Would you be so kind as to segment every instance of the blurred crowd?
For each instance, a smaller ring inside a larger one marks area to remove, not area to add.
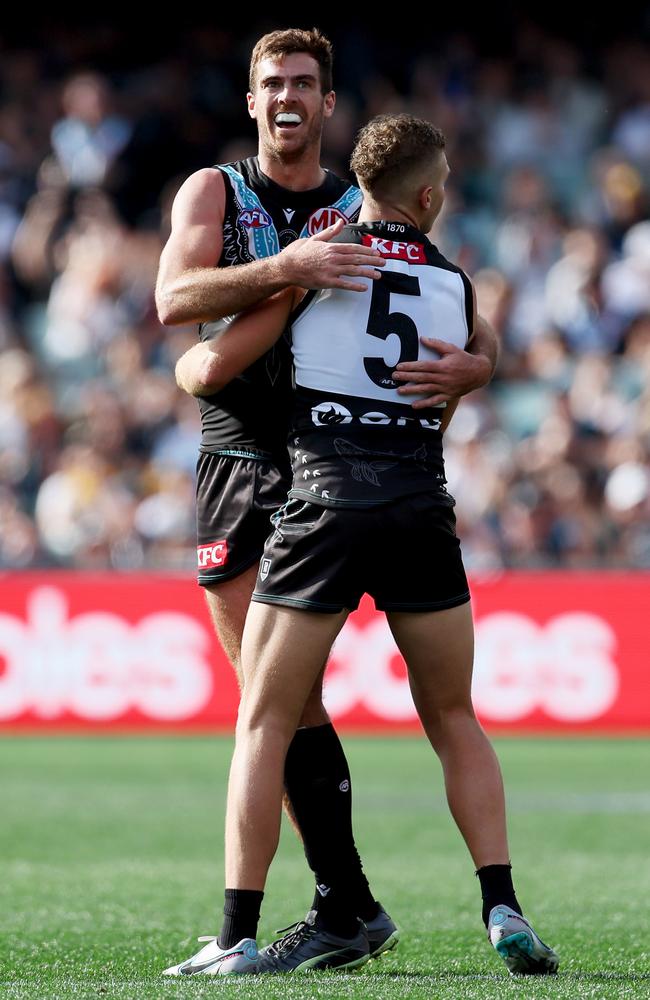
[[[480,39],[452,31],[429,52],[420,42],[394,77],[381,47],[366,32],[337,40],[337,109],[325,132],[324,163],[343,175],[357,128],[375,113],[404,110],[429,119],[446,132],[451,170],[446,207],[432,238],[474,277],[480,310],[499,332],[503,350],[493,384],[463,401],[446,436],[447,470],[467,566],[475,572],[508,567],[650,567],[650,45],[640,34],[586,49],[529,23],[519,25],[507,55],[483,52]],[[0,60],[0,568],[60,567],[177,570],[195,565],[194,474],[199,436],[198,407],[174,386],[175,361],[196,339],[195,327],[163,328],[157,320],[152,292],[174,194],[188,173],[202,166],[255,153],[257,136],[244,106],[249,52],[259,32],[245,38],[215,26],[186,32],[178,49],[141,60],[115,57],[120,37],[60,28],[50,48],[6,44]]]

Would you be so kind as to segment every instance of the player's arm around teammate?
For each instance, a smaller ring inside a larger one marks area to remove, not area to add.
[[[292,310],[300,301],[302,288],[287,288],[239,314],[236,322],[211,341],[200,342],[183,354],[176,365],[176,382],[182,390],[197,397],[217,392],[267,351],[282,334]],[[485,319],[475,316],[475,330],[480,331],[480,343],[486,345],[485,352],[473,356],[443,341],[423,336],[422,343],[441,354],[440,361],[418,361],[399,365],[393,374],[395,380],[402,383],[400,394],[418,396],[412,407],[421,409],[447,403],[443,430],[447,427],[460,398],[489,381],[495,368],[497,357],[496,335]],[[468,367],[467,357],[474,358]],[[489,375],[485,377],[487,363]]]
[[[441,404],[479,389],[490,381],[494,373],[498,359],[498,341],[495,331],[483,317],[476,316],[473,336],[464,350],[437,338],[422,337],[422,343],[438,353],[441,357],[436,361],[424,360],[400,363],[393,374],[395,381],[402,383],[399,393],[405,396],[425,393],[424,397],[416,399],[412,404],[414,409],[424,409]]]
[[[238,315],[236,321],[211,340],[199,343],[181,356],[176,366],[176,381],[180,388],[194,396],[208,395],[217,392],[269,350],[281,335],[286,325],[291,310],[302,293],[301,289],[293,287],[285,289]]]
[[[156,287],[156,303],[160,321],[167,325],[204,322],[219,319],[247,308],[290,285],[312,288],[340,287],[350,290],[366,290],[365,279],[372,279],[383,262],[379,254],[370,248],[329,242],[343,226],[343,219],[314,236],[296,241],[276,255],[244,264],[217,268],[223,245],[223,227],[225,207],[225,188],[222,172],[214,168],[205,168],[191,175],[180,188],[172,206],[171,233],[162,253]]]
[[[479,316],[475,289],[472,284],[473,310],[473,322],[472,333],[464,350],[439,338],[424,336],[420,339],[425,346],[437,352],[439,356],[438,361],[420,360],[399,363],[393,375],[394,380],[401,384],[399,394],[404,396],[419,395],[412,404],[414,409],[424,409],[450,402],[487,384],[493,376],[498,359],[498,341],[495,331],[483,317]],[[442,430],[447,426],[451,418],[448,414]]]
[[[422,343],[441,354],[438,361],[427,360],[401,363],[392,375],[401,384],[400,394],[418,396],[412,404],[414,409],[426,409],[461,397],[487,384],[493,376],[498,358],[498,342],[494,330],[483,317],[478,315],[473,339],[465,351],[437,338],[422,337]],[[266,348],[258,350],[252,341],[242,349],[242,362],[233,364],[234,358],[225,360],[222,342],[202,341],[189,348],[177,362],[175,373],[178,386],[190,395],[199,396],[210,395],[218,390],[260,356]],[[267,316],[262,302],[262,316]],[[272,338],[274,343],[279,333]],[[231,346],[236,351],[236,343]]]

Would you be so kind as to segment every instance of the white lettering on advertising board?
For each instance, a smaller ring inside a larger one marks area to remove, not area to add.
[[[166,611],[145,615],[136,624],[106,610],[69,616],[65,593],[53,587],[36,588],[28,598],[26,620],[0,613],[0,720],[8,720],[29,712],[44,720],[55,720],[66,712],[97,723],[116,719],[133,709],[152,719],[170,722],[190,718],[205,708],[213,689],[213,676],[208,660],[211,638],[199,621],[185,614]]]

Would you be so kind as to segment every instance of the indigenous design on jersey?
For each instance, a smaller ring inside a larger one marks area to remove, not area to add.
[[[221,169],[229,177],[233,190],[233,196],[238,212],[235,223],[240,232],[248,234],[247,250],[250,260],[259,259],[277,254],[280,249],[277,231],[272,219],[264,209],[258,196],[246,183],[243,176],[233,167],[225,164]]]
[[[442,504],[454,504],[445,487],[441,426],[444,406],[414,410],[410,404],[417,396],[401,397],[391,373],[399,362],[439,357],[420,342],[423,335],[439,338],[464,349],[472,331],[473,298],[469,281],[461,269],[447,261],[422,233],[412,227],[390,221],[347,226],[337,238],[342,242],[356,242],[377,248],[386,261],[381,277],[360,294],[337,289],[309,292],[291,318],[290,331],[294,361],[296,390],[291,453],[294,477],[291,495],[329,506],[359,507],[388,502],[411,493],[434,491]]]
[[[218,267],[246,264],[276,254],[306,232],[320,212],[333,211],[350,221],[355,221],[363,198],[358,188],[328,172],[322,185],[313,190],[294,192],[280,186],[261,172],[257,156],[217,167],[224,175],[226,198],[223,229],[223,247]],[[286,438],[291,406],[291,356],[287,341],[281,340],[268,353],[216,394],[199,399],[202,419],[202,451],[209,452],[232,450],[280,458],[286,455]],[[229,322],[227,318],[216,322],[202,324],[199,329],[200,340],[207,340],[219,334]]]

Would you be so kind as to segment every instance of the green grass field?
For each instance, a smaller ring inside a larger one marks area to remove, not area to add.
[[[648,869],[650,804],[650,741],[498,741],[507,786],[512,857],[520,901],[543,937],[561,951],[561,970],[557,978],[511,980],[502,962],[487,943],[480,920],[480,893],[468,855],[446,811],[438,765],[422,739],[346,740],[353,776],[357,839],[373,889],[402,928],[399,948],[357,972],[270,978],[168,980],[160,976],[162,968],[195,952],[197,935],[217,931],[222,892],[223,800],[231,743],[228,739],[4,739],[0,740],[0,770],[3,780],[0,840],[0,984],[3,998],[113,997],[140,1000],[185,997],[340,998],[571,998],[650,997],[650,878]],[[286,828],[267,889],[259,940],[270,941],[275,929],[303,916],[313,892],[300,847]]]

